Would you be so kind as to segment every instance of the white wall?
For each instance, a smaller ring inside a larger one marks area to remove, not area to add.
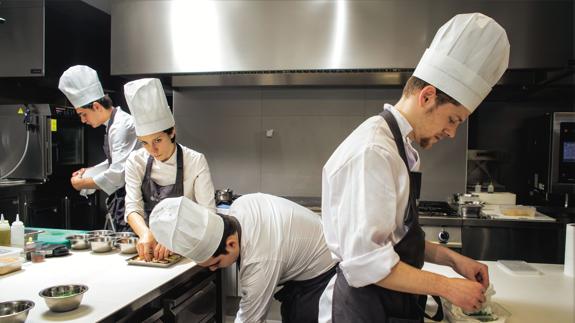
[[[328,89],[302,88],[259,88],[225,89],[219,88],[203,89],[187,88],[174,91],[173,101],[178,141],[189,147],[206,154],[216,188],[230,187],[238,193],[245,193],[259,191],[284,196],[321,196],[321,170],[325,162],[340,142],[365,119],[380,112],[384,103],[395,103],[401,95],[400,89],[354,89],[332,88]],[[424,175],[425,182],[422,198],[443,200],[449,194],[465,189],[465,158],[467,138],[466,127],[457,145],[445,143],[434,151],[441,152],[427,157],[432,151],[424,152],[423,160],[428,160],[431,171]],[[275,131],[270,139],[265,133],[269,128]],[[434,181],[434,174],[440,175]]]

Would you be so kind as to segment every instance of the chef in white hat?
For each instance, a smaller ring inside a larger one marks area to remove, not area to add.
[[[419,225],[416,203],[420,181],[418,170],[421,161],[412,143],[428,149],[443,138],[454,138],[458,126],[476,109],[507,69],[510,46],[504,29],[491,18],[479,13],[457,15],[440,28],[404,88],[400,100],[394,105],[386,104],[382,113],[366,120],[341,143],[324,166],[322,176],[322,220],[327,243],[334,257],[339,263],[337,274],[322,297],[319,316],[332,313],[334,322],[388,322],[399,318],[409,322],[423,321],[425,298],[417,295],[441,296],[467,311],[478,310],[484,300],[484,292],[490,283],[486,266],[446,248],[427,242]],[[449,278],[421,270],[424,261],[450,266],[465,279]],[[437,313],[436,319],[440,318],[442,313]]]
[[[139,256],[149,261],[153,259],[163,259],[171,253],[165,246],[158,244],[148,226],[148,217],[155,205],[165,198],[184,196],[205,207],[215,210],[214,189],[208,164],[203,154],[176,143],[175,121],[166,99],[165,93],[160,80],[153,78],[146,78],[133,81],[124,85],[124,92],[126,100],[134,118],[136,134],[143,147],[130,155],[126,164],[126,201],[125,220],[139,237],[137,248]]]
[[[324,239],[320,217],[312,211],[286,199],[262,193],[242,195],[232,203],[228,215],[219,216],[185,198],[172,198],[163,200],[154,209],[150,217],[150,227],[159,242],[172,250],[197,262],[200,266],[215,270],[228,267],[234,263],[238,264],[239,272],[238,278],[242,296],[235,322],[264,322],[273,297],[281,302],[282,323],[312,323],[318,320],[319,299],[328,282],[335,274],[335,263],[332,259]],[[281,290],[274,294],[278,286],[283,286]]]
[[[89,190],[100,189],[109,195],[106,201],[108,212],[113,218],[112,229],[118,231],[125,231],[130,229],[124,219],[124,199],[125,193],[124,168],[126,160],[131,152],[139,147],[135,132],[133,118],[119,107],[114,107],[111,99],[104,93],[96,71],[87,66],[77,65],[69,68],[61,76],[59,82],[59,89],[63,92],[75,109],[82,122],[95,128],[104,125],[106,129],[103,150],[108,159],[88,169],[83,168],[73,173],[71,179],[71,183],[76,190],[83,192]]]

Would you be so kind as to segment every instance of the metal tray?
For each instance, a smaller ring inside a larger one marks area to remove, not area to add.
[[[180,255],[175,254],[168,257],[168,262],[151,262],[153,261],[147,262],[142,260],[138,260],[139,255],[136,255],[125,260],[127,261],[129,265],[137,265],[141,266],[158,267],[164,268],[169,267],[181,260],[183,257]]]

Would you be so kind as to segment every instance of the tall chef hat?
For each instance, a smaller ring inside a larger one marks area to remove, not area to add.
[[[170,250],[189,258],[198,263],[206,261],[214,254],[218,247],[223,236],[224,226],[222,218],[208,209],[195,203],[186,197],[178,197],[176,198],[166,198],[156,205],[150,215],[149,223],[151,231],[158,242]]]
[[[63,92],[74,107],[82,107],[105,96],[96,71],[89,67],[84,65],[77,65],[69,68],[63,73],[59,80],[58,88]]]
[[[435,86],[459,102],[472,113],[482,101],[486,97],[505,71],[508,65],[510,46],[505,30],[491,18],[480,13],[456,15],[438,30],[430,46],[426,50],[414,72],[413,75]]]
[[[175,121],[168,105],[162,85],[159,79],[151,78],[145,78],[129,82],[124,85],[124,92],[126,100],[134,120],[135,128],[137,136],[144,136],[163,131],[172,127],[175,125]]]

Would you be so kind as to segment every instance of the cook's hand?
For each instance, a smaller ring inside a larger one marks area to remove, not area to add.
[[[171,251],[169,250],[164,246],[158,243],[155,247],[154,250],[153,254],[155,259],[160,260],[167,258],[171,255]]]
[[[455,264],[453,269],[458,273],[467,279],[481,283],[486,290],[489,285],[489,279],[488,268],[486,265],[464,256],[461,256],[456,259]]]
[[[136,247],[138,252],[139,258],[142,259],[142,258],[146,261],[151,261],[154,256],[154,251],[157,243],[150,230],[139,237],[138,242]]]
[[[466,312],[475,312],[481,309],[482,305],[485,301],[485,295],[484,297],[485,288],[479,283],[474,281],[458,278],[451,278],[448,280],[447,293],[444,297],[448,299],[453,304],[462,308]]]
[[[78,191],[80,191],[82,188],[81,189],[82,177],[80,176],[72,176],[70,180],[72,186]]]
[[[79,177],[83,176],[83,175],[86,170],[85,168],[82,168],[76,171],[72,174],[72,177],[81,176]]]

